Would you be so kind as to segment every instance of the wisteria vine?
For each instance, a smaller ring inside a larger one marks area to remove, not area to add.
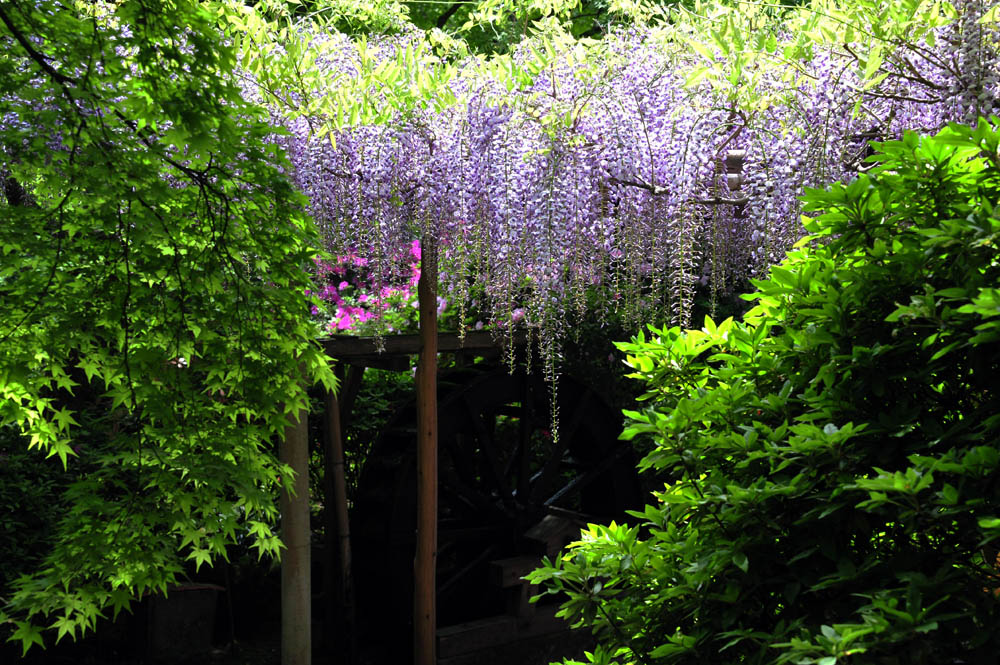
[[[442,247],[439,286],[445,298],[463,312],[473,297],[497,330],[511,330],[516,312],[537,335],[551,372],[570,321],[597,305],[599,315],[615,311],[629,324],[657,320],[689,325],[696,289],[707,286],[714,300],[778,261],[801,234],[799,196],[803,191],[865,170],[868,141],[899,137],[904,129],[934,130],[951,121],[968,122],[996,110],[999,90],[996,23],[979,21],[988,6],[981,0],[954,2],[958,17],[918,45],[887,42],[875,63],[850,45],[812,45],[784,66],[742,72],[729,91],[692,77],[699,61],[657,30],[634,28],[617,30],[583,55],[570,46],[548,60],[524,86],[474,60],[462,64],[448,87],[458,102],[440,111],[419,107],[393,124],[355,126],[325,137],[307,114],[284,122],[290,132],[282,139],[294,166],[293,179],[310,200],[310,209],[334,255],[358,257],[367,264],[374,299],[386,293],[413,239],[426,238]],[[326,45],[315,65],[334,75],[349,75],[364,67],[352,42],[342,35],[312,35],[313,43]],[[363,56],[375,63],[391,60],[421,36],[408,34],[371,40]],[[513,62],[528,69],[539,55],[526,44],[513,55]],[[795,35],[777,33],[770,53],[795,42]],[[753,87],[754,104],[739,98],[747,86]]]

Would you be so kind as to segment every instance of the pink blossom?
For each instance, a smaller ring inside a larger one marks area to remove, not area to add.
[[[519,322],[525,318],[525,310],[522,308],[516,308],[512,313],[512,320],[515,322]]]

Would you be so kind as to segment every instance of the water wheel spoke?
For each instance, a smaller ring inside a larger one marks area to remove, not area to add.
[[[447,594],[453,588],[459,588],[455,586],[471,572],[494,556],[497,549],[496,544],[492,544],[487,547],[467,564],[453,573],[446,579],[438,585],[437,594],[439,598]]]
[[[573,440],[582,424],[588,420],[588,417],[592,415],[593,404],[592,403],[593,393],[588,391],[578,401],[571,417],[568,421],[564,421],[564,425],[560,428],[560,437],[569,440]]]
[[[449,496],[458,500],[469,509],[472,514],[478,514],[482,517],[493,514],[499,516],[505,515],[502,510],[479,491],[467,484],[450,468],[440,468],[439,473],[444,481],[439,488]]]
[[[578,493],[584,489],[606,472],[625,454],[627,447],[620,445],[613,448],[611,452],[602,459],[599,464],[592,467],[585,473],[572,478],[542,503],[546,506],[553,505],[564,497],[571,493]]]
[[[456,476],[466,486],[474,486],[478,483],[476,467],[476,462],[470,453],[469,438],[458,432],[452,437],[445,438],[443,450],[448,456],[440,461],[442,470],[450,462]]]
[[[508,481],[512,479],[512,475],[518,470],[519,461],[522,455],[522,450],[520,440],[516,445],[510,456],[505,461],[503,472],[503,477]],[[518,480],[515,476],[512,480]],[[516,496],[516,488],[514,493]]]
[[[590,408],[590,393],[588,392],[579,400],[569,421],[565,421],[565,428],[561,429],[558,445],[552,447],[551,452],[542,470],[532,478],[531,500],[535,503],[544,503],[541,498],[550,493],[550,488],[554,485],[568,445],[587,416]]]
[[[530,382],[524,381],[521,391],[521,400],[518,427],[518,445],[514,460],[517,465],[516,482],[515,486],[517,496],[522,499],[530,495],[530,457],[529,450],[533,425],[534,410],[533,405],[533,397]]]
[[[486,463],[486,471],[498,491],[500,497],[506,505],[513,505],[513,499],[510,489],[505,480],[491,426],[487,427],[487,422],[482,413],[474,408],[475,405],[466,400],[469,409],[469,413],[477,436],[480,451]]]
[[[442,549],[446,543],[477,542],[494,540],[510,532],[510,525],[505,523],[482,526],[469,526],[467,521],[463,520],[450,521],[446,520],[439,523],[439,539],[442,544]]]

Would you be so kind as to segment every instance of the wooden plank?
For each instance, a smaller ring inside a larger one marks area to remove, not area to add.
[[[503,615],[465,623],[440,629],[438,633],[438,654],[444,658],[488,648],[513,641],[517,638],[518,631],[515,618],[510,616]]]
[[[490,583],[501,588],[507,588],[525,585],[528,583],[521,578],[539,567],[541,563],[540,557],[528,555],[490,561]]]
[[[524,583],[519,586],[509,588],[505,590],[506,598],[506,613],[517,618],[519,626],[526,625],[533,621],[536,608],[536,604],[531,603],[531,599],[538,595],[538,585]]]
[[[319,340],[325,351],[331,358],[347,360],[370,358],[374,359],[397,355],[418,355],[421,347],[421,334],[390,335],[383,338],[384,350],[379,352],[375,337],[362,337],[343,335],[338,335]],[[503,339],[498,343],[490,331],[468,331],[463,342],[456,333],[437,333],[437,351],[451,353],[465,351],[494,350],[502,347]],[[527,343],[527,331],[519,330],[513,334],[513,342],[516,347]]]
[[[536,544],[537,552],[553,558],[568,542],[579,538],[580,530],[580,524],[564,517],[550,514],[545,516],[542,520],[533,526],[526,532],[525,537]]]
[[[496,660],[497,654],[519,642],[542,639],[550,639],[554,636],[569,634],[570,626],[564,619],[555,616],[559,605],[541,605],[530,621],[520,621],[514,616],[497,616],[442,628],[438,630],[439,656],[438,665],[477,665],[481,663],[505,662]]]

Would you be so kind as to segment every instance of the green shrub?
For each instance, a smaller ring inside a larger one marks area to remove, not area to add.
[[[639,466],[665,483],[634,526],[592,526],[559,559],[529,576],[549,593],[567,592],[563,615],[597,632],[603,646],[590,658],[597,662],[664,663],[880,663],[995,663],[1000,649],[1000,576],[997,565],[1000,530],[1000,223],[996,208],[1000,195],[1000,118],[972,129],[952,126],[932,139],[909,133],[901,141],[876,144],[875,167],[851,183],[806,193],[808,238],[762,281],[754,281],[756,305],[741,322],[707,320],[703,330],[655,329],[622,346],[635,377],[645,383],[644,409],[632,412],[623,438],[646,437],[655,443]]]

